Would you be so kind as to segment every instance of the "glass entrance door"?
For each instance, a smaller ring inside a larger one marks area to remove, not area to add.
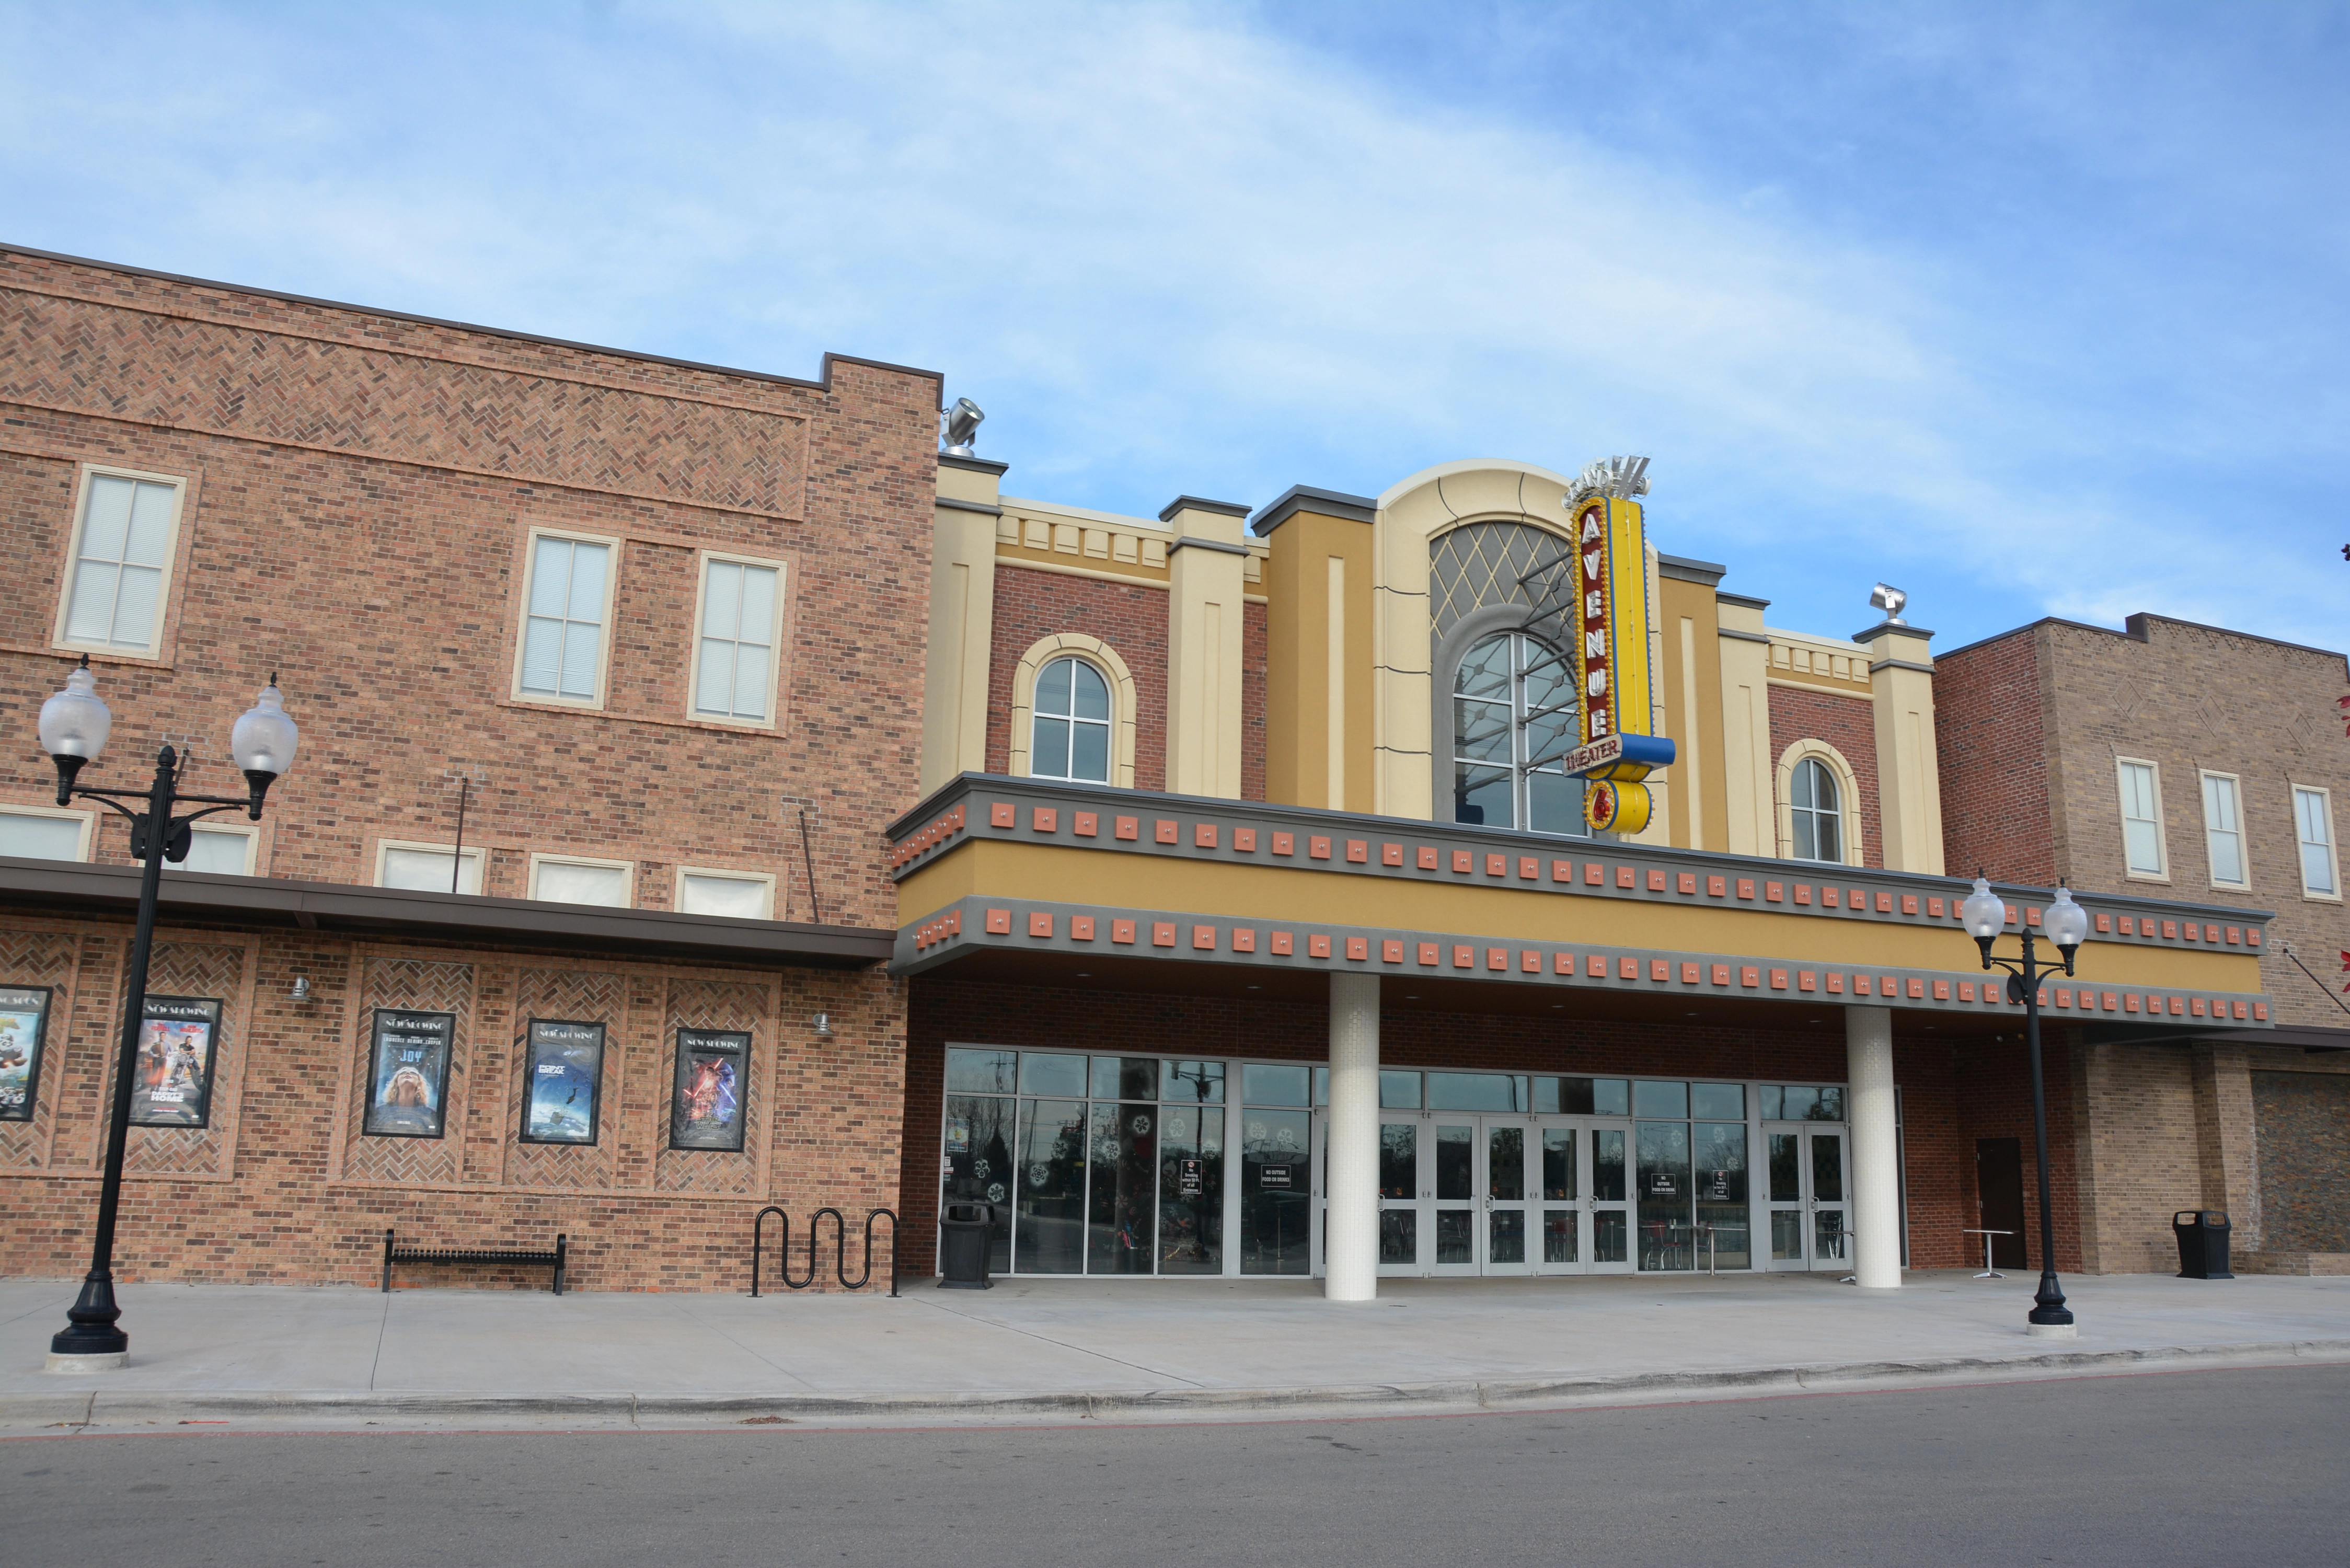
[[[1544,1116],[1531,1128],[1530,1173],[1537,1179],[1529,1205],[1531,1271],[1546,1274],[1631,1272],[1627,1158],[1628,1127],[1624,1124]]]
[[[1415,1113],[1410,1119],[1382,1120],[1380,1130],[1379,1164],[1380,1213],[1378,1271],[1381,1275],[1417,1276],[1426,1270],[1420,1253],[1427,1229],[1421,1218],[1431,1179],[1423,1167],[1424,1123]]]
[[[1530,1255],[1538,1204],[1533,1195],[1534,1179],[1539,1179],[1539,1169],[1529,1172],[1529,1134],[1538,1135],[1539,1127],[1523,1116],[1483,1119],[1480,1148],[1484,1215],[1482,1268],[1487,1274],[1523,1274],[1532,1272]]]
[[[1771,1268],[1779,1270],[1849,1269],[1852,1260],[1850,1230],[1847,1135],[1844,1127],[1803,1127],[1767,1131],[1769,1223],[1771,1231]]]
[[[1473,1275],[1480,1272],[1481,1174],[1478,1168],[1482,1128],[1478,1118],[1467,1117],[1448,1120],[1440,1117],[1422,1125],[1431,1134],[1433,1254],[1430,1272],[1439,1276]]]

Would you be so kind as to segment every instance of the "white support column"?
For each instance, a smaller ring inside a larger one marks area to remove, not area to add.
[[[1326,1299],[1356,1302],[1375,1300],[1379,1218],[1378,1164],[1379,1111],[1379,980],[1376,974],[1333,972],[1330,977],[1329,1019],[1330,1079],[1326,1128]]]
[[[1898,1288],[1901,1285],[1898,1153],[1889,1008],[1870,1006],[1846,1007],[1847,1082],[1852,1151],[1852,1200],[1857,1284],[1865,1288]]]

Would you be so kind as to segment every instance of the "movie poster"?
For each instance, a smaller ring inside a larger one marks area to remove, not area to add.
[[[522,1142],[591,1145],[598,1141],[600,1072],[606,1037],[604,1023],[531,1020],[527,1038],[527,1076]]]
[[[0,987],[0,1121],[28,1121],[32,1117],[40,1072],[46,1020],[52,992],[46,987]]]
[[[143,1009],[133,1070],[130,1124],[142,1127],[203,1128],[209,1125],[209,1090],[219,1068],[221,1000],[148,995]]]
[[[671,1147],[741,1151],[744,1144],[743,1100],[751,1039],[749,1033],[712,1031],[681,1027],[677,1030],[675,1087],[672,1105]]]
[[[445,1103],[455,1024],[455,1014],[380,1008],[374,1010],[369,1100],[362,1130],[369,1136],[441,1137],[444,1132]]]

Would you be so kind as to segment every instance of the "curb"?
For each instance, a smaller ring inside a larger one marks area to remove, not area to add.
[[[0,1430],[116,1432],[144,1427],[262,1421],[325,1425],[365,1424],[647,1426],[667,1423],[779,1424],[808,1420],[945,1417],[1104,1418],[1380,1410],[1485,1410],[1742,1393],[1795,1393],[1873,1385],[1901,1386],[1955,1380],[1985,1381],[2289,1359],[2350,1360],[2350,1338],[2105,1351],[2070,1351],[2008,1357],[1977,1356],[1587,1376],[1221,1389],[1164,1389],[818,1397],[710,1395],[470,1396],[447,1393],[85,1391],[0,1395]]]

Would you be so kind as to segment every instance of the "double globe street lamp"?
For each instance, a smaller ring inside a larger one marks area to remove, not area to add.
[[[2033,1331],[2068,1335],[2074,1322],[2057,1282],[2054,1256],[2054,1236],[2047,1125],[2040,1035],[2040,983],[2059,966],[2040,961],[2029,921],[2021,929],[2022,954],[2020,961],[1993,955],[1992,947],[2009,919],[2005,901],[1992,891],[1986,877],[1979,875],[1960,910],[1961,923],[1979,946],[1984,971],[1997,966],[2008,971],[2007,997],[2025,1006],[2034,1124],[2042,1263],[2039,1289],[2027,1320]],[[2054,900],[2042,915],[2041,929],[2062,956],[2061,973],[2073,977],[2076,951],[2088,932],[2088,916],[2073,899],[2068,888],[2060,885]]]
[[[299,742],[298,728],[285,711],[276,675],[232,728],[230,752],[249,786],[244,799],[181,794],[178,785],[187,760],[167,742],[158,751],[152,781],[145,792],[85,786],[76,782],[82,769],[100,755],[113,723],[85,656],[61,690],[44,702],[37,720],[40,742],[57,769],[57,803],[62,807],[77,796],[97,801],[130,821],[132,857],[143,864],[91,1266],[69,1315],[69,1327],[52,1338],[50,1366],[57,1370],[96,1370],[124,1364],[128,1344],[114,1295],[111,1259],[162,864],[186,858],[195,820],[240,808],[258,822],[266,791],[290,766]],[[182,803],[208,807],[180,817],[172,814]],[[143,800],[144,812],[120,804]]]

